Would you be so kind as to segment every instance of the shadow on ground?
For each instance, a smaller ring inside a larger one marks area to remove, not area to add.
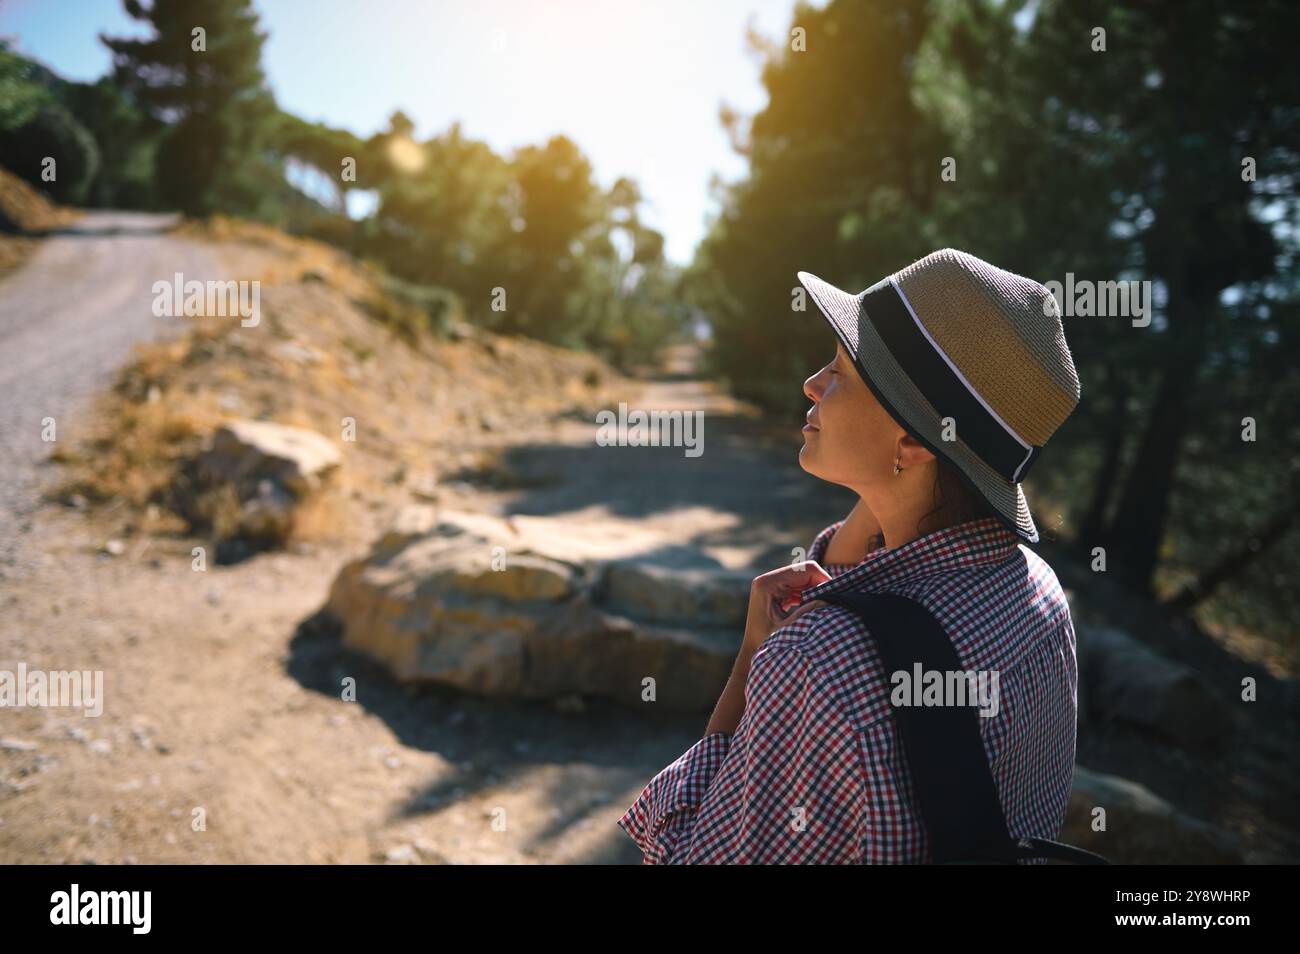
[[[323,610],[301,623],[289,645],[287,672],[305,688],[338,700],[345,676],[355,678],[357,704],[384,721],[401,745],[438,754],[456,767],[453,773],[418,792],[393,813],[392,821],[428,815],[468,797],[510,787],[512,780],[543,766],[561,767],[556,783],[540,786],[534,777],[525,785],[546,802],[539,810],[550,819],[527,845],[538,851],[590,817],[607,817],[612,805],[622,814],[624,792],[643,785],[698,738],[707,723],[707,715],[674,713],[642,714],[607,700],[584,698],[581,712],[560,712],[554,704],[485,697],[441,686],[406,686],[393,679],[382,666],[342,645],[337,620]],[[577,861],[588,863],[641,863],[640,852],[622,830],[610,822],[595,851]]]
[[[792,547],[808,545],[816,531],[847,514],[857,499],[850,490],[815,479],[800,467],[798,436],[785,439],[770,426],[742,415],[705,413],[701,454],[690,458],[683,446],[597,446],[594,423],[592,444],[531,443],[505,449],[490,470],[462,470],[448,479],[520,491],[504,510],[509,515],[558,516],[594,508],[614,517],[635,520],[664,517],[681,510],[706,510],[736,518],[728,529],[683,527],[674,542],[682,548],[745,547],[765,554],[754,569],[770,569],[789,561]]]

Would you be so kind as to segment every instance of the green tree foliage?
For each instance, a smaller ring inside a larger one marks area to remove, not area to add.
[[[0,163],[16,175],[63,203],[74,204],[84,201],[100,166],[100,153],[93,136],[57,98],[59,80],[43,68],[0,45]],[[53,179],[46,178],[45,171],[53,159]]]
[[[263,203],[262,217],[292,232],[336,244],[354,253],[359,251],[359,225],[348,218],[346,201],[348,193],[355,188],[366,188],[359,177],[366,167],[362,160],[364,144],[360,138],[348,131],[308,122],[285,112],[279,112],[268,128],[267,147],[276,158],[286,164],[286,182],[276,201]],[[288,185],[287,179],[293,166],[301,173],[313,177],[317,188],[310,192]],[[358,178],[345,177],[345,171],[356,174]],[[343,168],[345,159],[349,161],[348,169]],[[328,198],[320,193],[327,190]]]
[[[258,19],[250,0],[157,0],[147,9],[139,0],[124,0],[128,14],[152,27],[154,34],[146,39],[100,37],[113,53],[115,81],[137,99],[153,118],[169,124],[157,151],[157,179],[160,198],[166,204],[192,214],[205,215],[219,209],[237,213],[257,213],[282,179],[280,168],[262,150],[276,111],[261,68],[261,50],[267,36],[257,30]]]
[[[453,288],[468,296],[482,298],[477,292],[479,279],[490,272],[494,263],[484,260],[510,226],[504,199],[510,183],[508,164],[485,144],[464,137],[458,124],[453,124],[445,134],[417,143],[410,120],[400,112],[393,115],[388,130],[366,141],[357,177],[379,192],[380,206],[364,241],[365,251],[405,280]]]
[[[524,331],[559,313],[566,290],[566,280],[572,281],[585,255],[608,258],[611,250],[599,244],[605,239],[601,226],[604,218],[599,187],[592,180],[591,165],[567,137],[555,136],[543,147],[525,147],[517,152],[511,165],[518,203],[512,221],[518,232],[508,249],[502,249],[514,303],[500,323],[505,330]]]
[[[40,107],[49,101],[50,95],[45,85],[38,81],[39,66],[12,52],[4,39],[0,39],[0,131],[8,131],[18,128],[32,120]]]
[[[677,271],[667,266],[663,258],[664,236],[640,222],[638,210],[643,200],[638,186],[630,179],[620,177],[602,199],[607,211],[601,217],[594,242],[588,240],[588,255],[578,256],[573,284],[567,294],[567,330],[558,342],[575,348],[591,343],[619,367],[629,368],[652,362],[661,347],[681,338],[689,324],[690,310],[681,299]]]
[[[101,159],[98,171],[83,201],[89,206],[143,209],[153,208],[156,204],[154,181],[155,157],[161,125],[143,112],[107,77],[93,83],[65,83],[60,90],[60,99],[94,139]]]
[[[343,160],[349,159],[358,164],[364,148],[362,140],[351,132],[332,128],[320,123],[311,123],[287,113],[279,112],[269,134],[269,146],[282,158],[295,160],[312,168],[335,188],[334,211],[342,215],[345,209],[346,194],[350,189],[364,186],[360,178],[363,166],[357,165],[357,179],[344,178]]]
[[[1109,507],[1092,515],[1116,562],[1139,587],[1149,587],[1160,558],[1185,447],[1208,440],[1226,451],[1223,461],[1267,456],[1240,442],[1241,416],[1266,405],[1263,389],[1228,413],[1221,400],[1236,360],[1255,349],[1253,339],[1278,335],[1280,323],[1294,322],[1293,299],[1275,279],[1295,253],[1280,246],[1273,222],[1284,216],[1295,221],[1300,154],[1300,82],[1290,49],[1273,39],[1300,28],[1300,12],[1294,4],[1266,3],[1225,9],[1202,2],[1134,6],[1115,18],[1104,55],[1082,46],[1060,50],[1061,38],[1090,31],[1109,10],[1098,4],[1049,4],[1040,14],[1029,50],[1049,92],[1072,107],[1073,117],[1057,110],[1050,127],[1075,157],[1077,173],[1106,176],[1112,189],[1110,236],[1163,291],[1163,324],[1142,340],[1141,372],[1120,390],[1139,390],[1148,409],[1145,418],[1126,435],[1131,461]],[[1296,416],[1280,408],[1267,422],[1271,438],[1292,442],[1269,444],[1278,450],[1294,446]],[[1229,306],[1223,297],[1229,288],[1254,300],[1245,308]],[[1260,182],[1247,181],[1241,163],[1250,156],[1258,166]],[[1271,470],[1284,461],[1288,454],[1272,455]],[[1102,148],[1090,129],[1105,132]],[[1049,76],[1047,57],[1057,62]]]
[[[1010,30],[1009,12],[995,4],[963,6],[933,46],[950,51],[929,77],[940,90],[959,90],[963,109],[947,114],[958,153],[980,158],[976,181],[953,191],[952,233],[1041,278],[1146,279],[1158,294],[1153,325],[1142,330],[1119,318],[1065,317],[1067,333],[1083,377],[1085,403],[1063,430],[1043,474],[1064,498],[1073,498],[1081,548],[1106,547],[1111,570],[1147,591],[1160,564],[1194,573],[1213,570],[1224,540],[1257,539],[1243,570],[1268,546],[1289,544],[1270,529],[1297,506],[1290,447],[1300,435],[1293,400],[1295,375],[1278,363],[1296,333],[1296,288],[1288,276],[1295,259],[1297,177],[1300,172],[1300,76],[1286,66],[1292,54],[1276,37],[1300,20],[1295,5],[1263,3],[1233,11],[1206,4],[1050,3],[1036,4],[1032,23],[1024,31]],[[1272,453],[1241,439],[1242,419],[1251,415],[1264,426]],[[980,231],[1000,209],[1003,228]],[[1273,561],[1260,561],[1257,573],[1272,573]],[[1242,173],[1249,159],[1259,181]]]
[[[44,190],[54,199],[65,204],[80,204],[85,200],[91,183],[99,167],[99,155],[93,136],[59,103],[52,102],[40,107],[29,122],[18,129],[0,136],[0,156],[25,179]],[[53,178],[47,181],[41,174],[47,160],[53,160]]]
[[[1083,378],[1083,400],[1033,477],[1068,511],[1082,547],[1107,546],[1110,571],[1147,590],[1161,564],[1181,578],[1206,574],[1252,538],[1251,585],[1262,593],[1280,563],[1252,557],[1271,546],[1294,575],[1297,535],[1276,532],[1295,508],[1296,372],[1288,355],[1296,340],[1295,231],[1300,148],[1300,79],[1287,38],[1300,23],[1300,7],[1282,2],[1229,6],[1211,3],[1013,2],[936,3],[834,0],[823,11],[797,6],[792,24],[806,31],[806,50],[797,49],[797,36],[772,47],[755,37],[770,101],[751,121],[723,113],[737,149],[751,160],[748,178],[719,189],[722,208],[686,280],[690,299],[708,310],[717,330],[716,366],[741,392],[795,418],[807,406],[798,384],[827,359],[833,341],[815,318],[788,314],[801,268],[856,291],[936,247],[956,246],[1042,281],[1149,279],[1157,297],[1151,327],[1136,328],[1125,318],[1066,317],[1066,332]],[[1258,442],[1241,441],[1242,417],[1259,423]],[[1242,176],[1247,156],[1256,163],[1258,182]],[[955,161],[955,181],[940,177],[945,158]],[[1106,30],[1106,50],[1095,49],[1097,27]],[[1039,514],[1049,530],[1059,515]]]
[[[388,129],[362,145],[357,184],[377,190],[380,198],[378,213],[365,225],[360,249],[408,282],[450,288],[461,296],[471,320],[503,333],[527,335],[566,346],[593,348],[621,364],[641,360],[681,331],[682,309],[671,304],[672,275],[663,257],[663,237],[639,221],[636,210],[642,199],[634,183],[621,179],[606,192],[593,179],[590,163],[570,140],[559,135],[540,147],[524,147],[508,159],[497,155],[486,144],[466,138],[457,123],[442,135],[418,143],[410,119],[397,112]]]
[[[722,209],[701,246],[686,283],[692,300],[708,311],[715,333],[714,367],[738,394],[793,415],[807,404],[799,386],[806,376],[829,360],[834,346],[815,320],[789,314],[798,284],[794,273],[802,268],[845,287],[862,288],[931,249],[924,218],[937,190],[938,146],[932,120],[920,113],[910,93],[911,77],[930,16],[926,3],[856,0],[830,3],[823,10],[797,5],[793,22],[807,34],[804,50],[770,45],[751,33],[750,45],[765,56],[762,77],[769,103],[747,124],[724,112],[734,147],[750,161],[750,176],[721,190]]]

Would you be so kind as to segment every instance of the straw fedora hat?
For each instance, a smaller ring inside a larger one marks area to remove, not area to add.
[[[871,391],[896,422],[932,452],[953,465],[971,489],[987,500],[1008,527],[1030,543],[1040,540],[1021,484],[1047,441],[1077,405],[1082,392],[1055,299],[1044,285],[955,249],[943,249],[930,254],[857,294],[848,293],[809,273],[799,270],[798,278],[842,342]]]

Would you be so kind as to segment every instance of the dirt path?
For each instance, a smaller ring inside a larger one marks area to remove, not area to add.
[[[155,318],[151,310],[153,282],[171,279],[175,271],[202,282],[218,277],[218,262],[205,246],[167,234],[175,216],[131,212],[87,211],[77,222],[44,242],[28,263],[0,282],[0,391],[4,398],[0,421],[0,580],[24,575],[33,565],[22,557],[22,535],[42,483],[41,463],[56,445],[42,440],[43,420],[53,418],[60,442],[75,434],[90,397],[109,383],[135,343],[177,333],[185,327],[180,320]]]
[[[396,492],[357,500],[369,529],[350,545],[270,554],[232,566],[191,570],[190,540],[136,538],[114,558],[100,551],[114,519],[24,499],[9,519],[26,527],[0,596],[0,669],[103,670],[106,707],[98,719],[67,708],[7,709],[0,713],[0,862],[213,862],[638,863],[641,857],[614,822],[650,777],[698,738],[708,714],[659,717],[600,703],[574,706],[508,703],[439,690],[408,691],[361,658],[341,652],[334,636],[312,620],[341,564],[359,555],[406,496]],[[705,454],[689,459],[680,448],[597,447],[593,416],[517,436],[501,463],[521,486],[490,489],[465,478],[446,503],[500,512],[562,515],[612,534],[637,533],[662,560],[698,560],[700,552],[731,566],[782,562],[820,526],[847,511],[847,497],[812,481],[797,466],[798,434],[780,435],[680,367],[627,397],[630,407],[703,410]],[[24,401],[21,431],[57,400],[74,421],[91,384],[29,356],[8,370],[11,393],[55,373],[42,398]],[[103,331],[99,347],[69,345],[68,359],[89,371],[102,349],[123,348],[131,334]],[[32,264],[69,270],[65,284],[87,290],[63,247]],[[104,313],[126,314],[138,289],[109,283],[115,302]],[[151,239],[119,235],[116,256],[145,253]],[[16,307],[6,303],[5,335],[29,335]],[[32,314],[37,280],[20,273],[15,278]],[[357,679],[357,702],[342,702],[338,688],[345,675]]]

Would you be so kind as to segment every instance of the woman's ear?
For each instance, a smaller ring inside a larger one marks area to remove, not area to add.
[[[935,459],[934,454],[908,433],[904,433],[899,439],[895,455],[901,467],[918,466]]]

